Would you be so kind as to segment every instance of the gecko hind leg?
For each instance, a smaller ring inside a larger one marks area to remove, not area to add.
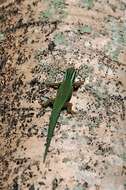
[[[76,112],[72,110],[72,105],[73,107],[72,103],[68,102],[64,104],[66,105],[63,107],[67,108],[67,112],[71,114],[76,114]]]
[[[44,102],[42,106],[45,108],[48,107],[52,107],[55,99],[54,98],[50,98],[45,102]]]
[[[46,86],[49,87],[56,89],[58,89],[61,83],[62,82],[57,82],[53,83],[47,83]]]

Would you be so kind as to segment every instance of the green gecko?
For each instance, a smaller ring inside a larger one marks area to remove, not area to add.
[[[70,67],[72,68],[68,68],[66,71],[63,82],[60,85],[59,89],[58,89],[56,97],[53,104],[53,108],[51,113],[49,125],[48,130],[46,142],[46,145],[44,155],[43,162],[45,162],[46,158],[52,138],[54,133],[55,127],[61,111],[63,107],[67,107],[68,112],[71,112],[72,114],[72,104],[70,103],[69,102],[71,98],[73,90],[75,77],[76,77],[76,71],[74,67]],[[82,84],[82,82],[78,82],[75,84],[77,88]]]

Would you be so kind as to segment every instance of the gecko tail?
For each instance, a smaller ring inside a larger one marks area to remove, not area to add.
[[[49,148],[49,146],[50,146],[53,135],[57,120],[59,116],[60,110],[62,109],[58,110],[55,111],[55,109],[54,109],[51,116],[50,119],[49,128],[48,129],[47,138],[45,151],[43,159],[43,164],[45,162]],[[53,113],[54,111],[55,113],[54,114]],[[55,118],[54,115],[55,114]]]
[[[45,153],[43,159],[43,163],[45,163],[46,158],[47,154],[48,153]]]
[[[50,145],[51,139],[47,141],[45,150],[43,160],[43,162],[44,164],[47,156],[48,150]]]
[[[43,159],[43,163],[45,163],[46,158],[48,150],[45,150],[44,156]]]

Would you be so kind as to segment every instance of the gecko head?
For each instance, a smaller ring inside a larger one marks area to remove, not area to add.
[[[76,75],[76,71],[74,67],[71,67],[67,69],[65,75],[65,80],[69,80],[73,83],[75,79]]]

